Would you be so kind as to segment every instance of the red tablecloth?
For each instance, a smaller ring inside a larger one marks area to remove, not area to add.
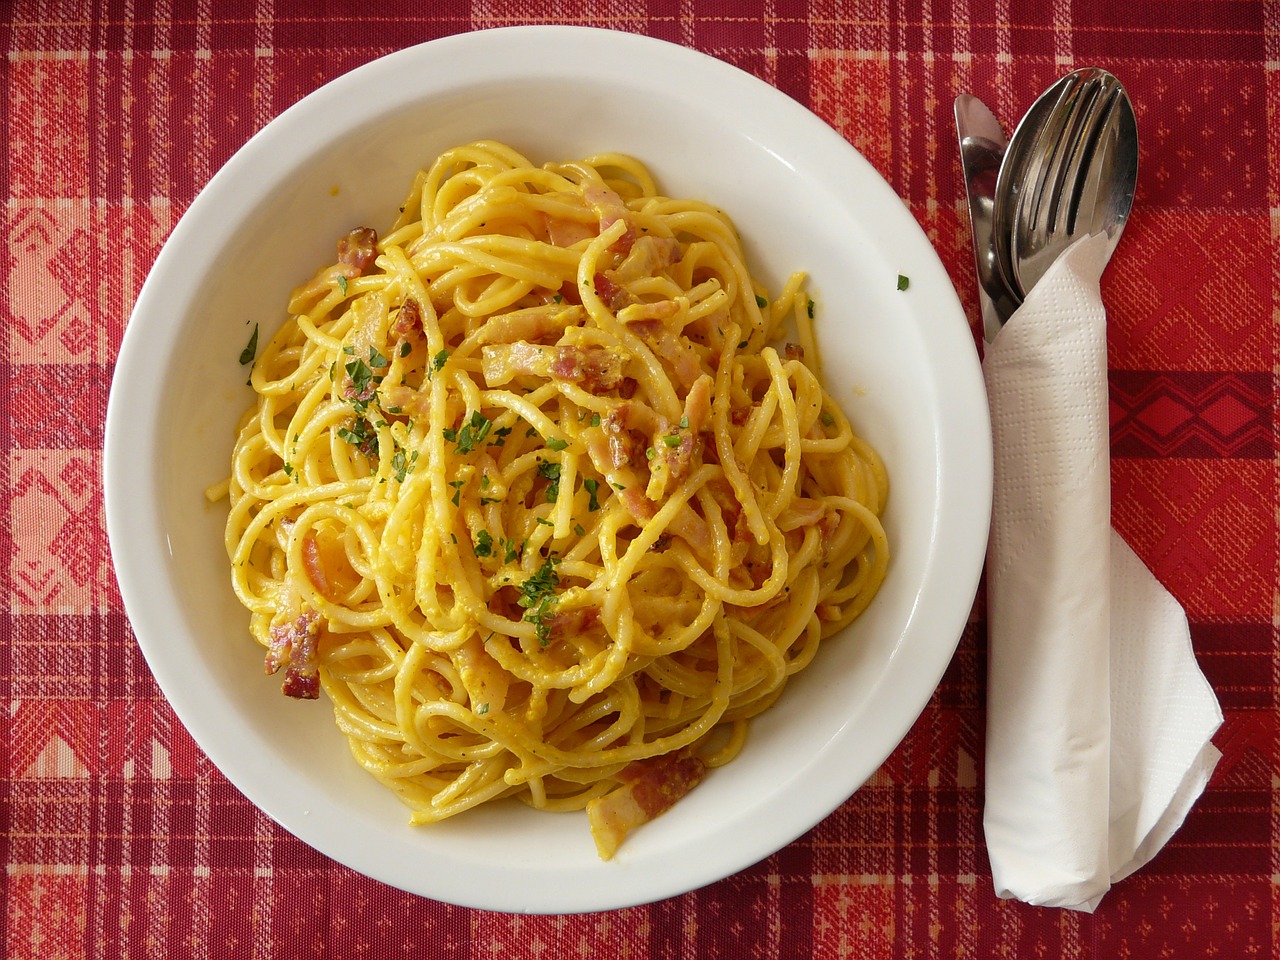
[[[0,594],[2,940],[7,957],[859,957],[1266,957],[1276,955],[1280,850],[1275,731],[1277,689],[1277,332],[1280,328],[1280,3],[964,3],[955,5],[859,4],[817,0],[450,1],[376,6],[352,3],[80,4],[47,1],[0,4],[0,132],[9,149],[0,174],[3,416],[0,420]],[[744,873],[680,898],[606,915],[526,918],[480,912],[409,896],[336,865],[280,830],[228,784],[175,719],[136,647],[114,583],[103,520],[100,467],[107,388],[129,310],[159,247],[195,194],[258,127],[326,80],[402,46],[466,30],[536,22],[578,23],[641,32],[693,46],[751,71],[812,108],[865,154],[899,192],[933,240],[976,326],[978,311],[950,104],[957,92],[973,91],[1011,122],[1057,74],[1094,63],[1118,73],[1136,101],[1142,148],[1136,210],[1104,287],[1110,306],[1114,523],[1189,612],[1196,653],[1225,710],[1221,765],[1185,825],[1151,864],[1113,889],[1092,917],[995,899],[981,830],[985,627],[981,599],[941,686],[907,739],[866,786],[808,835]]]

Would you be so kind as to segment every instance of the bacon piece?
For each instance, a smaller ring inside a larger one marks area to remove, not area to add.
[[[616,312],[630,303],[630,294],[610,276],[609,271],[600,271],[593,276],[593,285],[596,293],[608,308]]]
[[[805,356],[804,350],[802,346],[792,342],[785,343],[784,352],[785,357],[788,361],[793,360],[803,361]]]
[[[429,389],[418,390],[402,384],[381,387],[381,405],[385,413],[393,416],[402,415],[417,419],[428,418],[431,409]]]
[[[648,462],[644,454],[649,438],[660,426],[661,421],[650,407],[640,402],[628,400],[618,404],[602,419],[601,427],[608,439],[608,461],[616,469],[629,465],[642,465]]]
[[[825,507],[822,501],[804,497],[797,497],[790,502],[785,509],[781,511],[776,520],[778,528],[783,531],[787,531],[812,526],[819,523],[826,513]]]
[[[351,401],[366,402],[372,398],[376,392],[377,386],[371,378],[362,388],[357,388],[352,378],[348,374],[342,381],[342,395],[344,399]]]
[[[645,235],[636,240],[630,251],[618,266],[609,272],[612,280],[622,283],[650,276],[681,261],[682,251],[679,243],[674,237],[657,237],[650,235]]]
[[[705,556],[710,555],[711,545],[711,534],[706,522],[689,508],[685,506],[673,517],[668,529],[686,542],[695,553]],[[638,525],[643,526],[657,514],[657,505],[646,497],[638,486],[629,486],[620,493],[621,502]]]
[[[331,528],[318,528],[312,527],[302,536],[301,547],[303,567],[308,580],[320,595],[331,602],[337,601],[361,580],[351,566],[346,554],[341,535]]]
[[[492,317],[485,324],[480,333],[481,341],[487,343],[513,343],[517,341],[535,341],[551,338],[558,339],[565,329],[580,324],[585,314],[580,306],[552,302],[520,309]]]
[[[332,588],[325,571],[318,539],[313,528],[305,534],[301,544],[304,568],[308,579],[317,592],[329,599],[333,599]]]
[[[636,231],[632,214],[618,194],[610,188],[600,183],[594,183],[584,189],[583,197],[596,213],[601,234],[620,219],[626,222],[626,228],[623,234],[609,249],[613,252],[625,254],[630,251],[636,237]]]
[[[710,414],[713,379],[704,373],[694,383],[687,395],[681,425],[671,432],[663,431],[661,436],[655,439],[655,446],[668,470],[670,480],[680,481],[690,473],[694,456],[701,446],[700,434]],[[674,438],[676,442],[671,444],[668,438]]]
[[[339,240],[337,246],[338,263],[320,269],[309,281],[293,290],[288,307],[289,312],[296,315],[310,312],[331,290],[339,278],[353,279],[363,274],[376,259],[377,235],[373,228],[356,228]]]
[[[489,387],[505,384],[518,375],[530,375],[579,383],[587,392],[598,393],[612,389],[621,382],[623,365],[629,359],[625,353],[596,345],[541,345],[519,341],[509,344],[485,345],[481,351],[481,370]]]
[[[630,307],[618,318],[627,323],[629,329],[645,342],[670,371],[676,383],[687,392],[704,372],[697,355],[688,341],[662,322],[668,316],[652,316],[648,314],[660,304],[643,304]],[[670,311],[669,316],[674,316],[677,308]]]
[[[479,637],[473,634],[456,650],[454,655],[459,666],[460,679],[469,696],[472,708],[479,716],[496,715],[504,708],[509,685],[509,675],[488,653]]]
[[[351,269],[345,274],[350,278],[363,275],[374,262],[377,255],[376,245],[378,240],[377,233],[373,228],[361,227],[353,230],[337,242],[338,263]]]
[[[569,247],[576,243],[593,238],[598,234],[595,226],[578,221],[547,216],[545,220],[548,239],[552,245],[563,248]]]
[[[397,341],[404,341],[412,335],[422,332],[422,318],[421,309],[416,299],[406,297],[398,312],[390,332],[396,337]]]
[[[319,616],[316,611],[308,609],[294,620],[271,628],[268,649],[264,662],[265,672],[269,675],[275,674],[282,666],[287,669],[282,688],[284,695],[298,699],[317,699],[319,695],[319,680],[316,658],[319,627]]]
[[[615,443],[613,438],[601,428],[590,428],[583,432],[582,437],[590,459],[598,472],[610,478],[618,471],[629,466],[631,458],[630,450],[619,444]]]
[[[595,394],[615,388],[622,379],[622,369],[626,359],[625,354],[599,345],[562,345],[556,347],[556,357],[551,366],[551,374],[558,379],[580,383],[585,391]]]
[[[586,809],[599,856],[605,860],[611,859],[628,833],[633,829],[656,818],[689,793],[705,776],[707,768],[700,758],[686,751],[634,762],[623,768],[617,776],[622,785],[609,793],[588,803]]]
[[[606,415],[601,424],[608,432],[615,433],[623,431],[638,431],[645,434],[651,434],[661,428],[662,422],[653,409],[643,402],[632,400],[628,400],[618,404]]]
[[[600,623],[601,609],[597,604],[588,606],[573,608],[568,610],[558,609],[553,613],[544,615],[543,622],[550,624],[550,641],[583,635],[596,627]]]

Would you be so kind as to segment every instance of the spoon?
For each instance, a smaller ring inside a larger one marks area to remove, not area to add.
[[[997,181],[993,223],[998,242],[997,261],[1009,287],[1024,297],[1062,252],[1083,235],[1106,233],[1110,252],[1115,249],[1131,208],[1136,184],[1138,153],[1136,120],[1130,100],[1119,81],[1106,70],[1087,67],[1064,76],[1036,101],[1015,130]]]

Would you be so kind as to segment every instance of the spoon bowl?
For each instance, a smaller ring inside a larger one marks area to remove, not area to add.
[[[1137,126],[1132,104],[1119,80],[1102,68],[1085,68],[1066,75],[1037,100],[1014,132],[997,181],[994,217],[996,236],[1002,240],[996,259],[1009,287],[1025,297],[1061,253],[1082,236],[1105,233],[1113,252],[1125,225],[1134,199],[1138,158]]]

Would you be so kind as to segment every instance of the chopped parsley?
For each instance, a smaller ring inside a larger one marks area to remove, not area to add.
[[[583,485],[589,495],[588,510],[592,512],[600,510],[600,506],[597,497],[598,485],[598,481],[593,478],[583,478]]]
[[[373,385],[381,381],[381,377],[375,377],[372,368],[363,360],[358,358],[348,362],[345,366],[346,371],[351,380],[354,392],[357,397],[366,397],[372,394]],[[371,352],[375,352],[372,347]]]
[[[835,417],[828,411],[824,411],[821,415],[821,420],[822,424],[829,427],[835,423]]]
[[[909,288],[910,280],[906,275],[899,274],[897,278],[897,290],[901,291],[905,291]]]
[[[537,475],[550,481],[549,485],[546,490],[546,502],[553,503],[557,501],[559,492],[561,472],[562,467],[560,463],[544,461],[538,463]]]
[[[399,358],[405,358],[413,351],[413,345],[410,341],[406,340],[401,343],[399,350]]]
[[[347,277],[343,275],[339,275],[337,278],[337,283],[340,291],[343,296],[347,296],[348,290],[348,281]]]
[[[448,360],[450,354],[447,349],[443,349],[435,355],[427,372],[428,380],[432,378],[435,373],[440,371]]]
[[[757,306],[762,309],[768,306],[768,300],[764,297],[757,294],[755,298]]]
[[[478,557],[488,557],[492,554],[493,542],[491,535],[485,530],[481,530],[477,533],[474,548],[475,555]]]
[[[555,616],[552,607],[556,599],[555,592],[559,585],[559,578],[555,570],[561,559],[553,554],[546,558],[540,568],[521,585],[518,604],[527,611],[523,621],[534,624],[536,636],[541,644],[546,645],[549,641],[551,626],[551,619]]]
[[[492,421],[476,410],[460,429],[443,428],[442,433],[445,439],[457,444],[455,453],[461,454],[469,453],[488,436],[492,427]]]
[[[512,431],[512,427],[503,427],[492,430],[492,434],[496,439],[490,441],[489,446],[502,447],[505,443],[505,439]]]
[[[374,456],[378,455],[378,438],[375,430],[366,420],[358,419],[353,422],[352,428],[343,427],[336,430],[338,437],[368,456]]]
[[[815,315],[815,300],[809,299],[807,303],[806,311],[809,319],[813,319]]]
[[[676,447],[680,445],[681,439],[679,435],[672,433],[674,434],[663,435],[663,441],[667,447]]]
[[[499,542],[499,548],[504,551],[504,563],[510,563],[519,559],[520,554],[524,545],[519,545],[512,539],[504,539]]]
[[[239,355],[239,362],[242,366],[253,362],[255,358],[259,336],[259,325],[255,323],[253,331],[247,344]]]
[[[451,500],[456,507],[460,502],[460,495],[462,487],[465,486],[465,480],[456,480],[447,482],[449,486],[453,487],[455,491]]]
[[[591,427],[599,427],[601,424],[601,418],[599,413],[593,413],[590,423]]]
[[[415,465],[419,455],[417,450],[408,455],[403,449],[397,449],[392,458],[391,466],[397,481],[403,483]]]
[[[568,441],[555,437],[547,439],[547,444],[548,448],[554,451],[559,451],[565,449],[568,445]]]

